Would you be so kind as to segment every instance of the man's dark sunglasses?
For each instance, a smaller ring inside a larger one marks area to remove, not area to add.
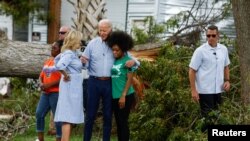
[[[216,34],[210,34],[212,35],[208,34],[207,35],[206,34],[207,38],[213,37],[214,39],[216,36]]]
[[[68,32],[60,32],[58,33],[63,35]]]

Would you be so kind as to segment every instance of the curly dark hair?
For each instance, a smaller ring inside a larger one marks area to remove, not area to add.
[[[110,36],[107,41],[108,46],[112,48],[113,44],[114,45],[120,46],[119,47],[123,52],[125,52],[133,48],[134,46],[134,42],[131,36],[125,32],[123,31],[115,31],[111,33]]]

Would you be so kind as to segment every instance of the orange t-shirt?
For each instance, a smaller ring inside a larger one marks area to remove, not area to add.
[[[42,81],[42,83],[46,84],[47,83],[51,83],[51,82],[60,80],[61,76],[61,73],[59,71],[51,72],[52,73],[47,73],[43,71],[40,73],[40,77]],[[55,85],[57,86],[53,86],[45,90],[45,93],[58,92],[59,92],[59,85]],[[45,61],[44,66],[54,66],[54,58],[53,57],[49,58],[49,59]]]

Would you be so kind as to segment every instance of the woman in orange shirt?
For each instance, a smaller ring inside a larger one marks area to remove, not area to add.
[[[41,71],[39,79],[40,83],[40,87],[42,91],[42,92],[36,111],[36,128],[38,135],[38,140],[40,141],[44,141],[44,137],[45,117],[46,115],[50,110],[51,109],[54,116],[57,104],[59,91],[59,84],[61,76],[60,72],[59,71],[51,72],[47,72]],[[47,60],[45,61],[44,66],[54,66],[54,57],[56,57],[60,52],[63,42],[62,40],[58,40],[52,44],[51,53],[51,57]],[[56,127],[56,141],[60,141],[61,139],[61,124],[59,123],[55,123]]]

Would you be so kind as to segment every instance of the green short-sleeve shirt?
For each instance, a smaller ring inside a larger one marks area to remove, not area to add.
[[[127,68],[125,65],[126,61],[130,60],[132,59],[127,56],[129,55],[125,55],[125,56],[119,59],[115,60],[115,61],[111,70],[112,84],[112,95],[113,99],[120,98],[121,96],[127,81],[127,73],[132,72],[134,71],[130,68]],[[134,89],[133,89],[132,85],[131,85],[128,91],[127,95],[134,93]]]

